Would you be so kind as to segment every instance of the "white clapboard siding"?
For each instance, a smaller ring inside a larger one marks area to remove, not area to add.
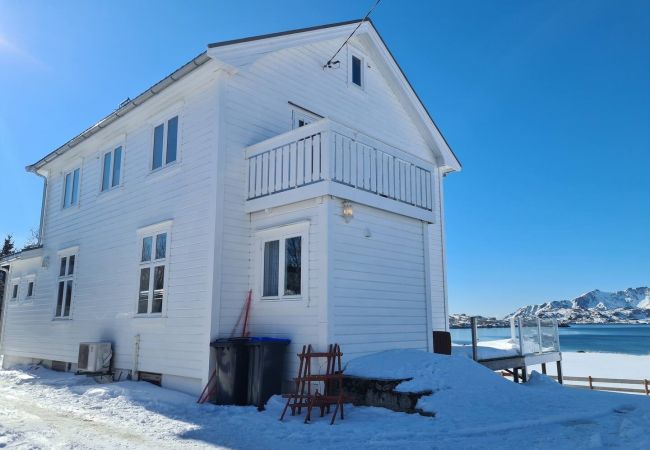
[[[353,204],[354,217],[347,223],[340,215],[341,206],[337,203],[330,218],[331,236],[330,301],[331,340],[341,344],[347,359],[375,351],[396,348],[408,348],[427,349],[427,317],[426,298],[425,243],[422,221],[361,205]]]
[[[211,81],[215,74],[208,71],[197,71],[50,164],[44,234],[44,253],[49,260],[48,269],[39,269],[33,303],[10,309],[5,337],[5,350],[16,355],[76,362],[79,342],[109,340],[114,344],[114,367],[132,369],[134,336],[140,334],[139,369],[198,380],[205,377],[209,343],[207,314],[210,307],[210,251],[205,245],[214,229],[207,216],[215,195],[216,92]],[[163,318],[136,318],[139,249],[138,228],[172,219],[169,248],[167,289]],[[78,246],[72,314],[72,320],[52,320],[56,296],[58,265],[57,251],[70,246]],[[150,172],[153,127],[177,113],[179,117],[178,159],[176,163],[155,173]],[[123,145],[122,186],[106,193],[99,193],[102,154],[117,145]],[[78,206],[62,211],[63,172],[78,165],[82,168]],[[193,381],[189,390],[195,390],[199,382]]]

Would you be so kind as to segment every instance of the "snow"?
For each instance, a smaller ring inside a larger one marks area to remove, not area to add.
[[[481,341],[477,346],[478,352],[478,360],[486,359],[506,357],[519,355],[519,346],[517,342],[512,339],[502,339],[500,340]],[[452,354],[465,356],[473,358],[473,350],[471,344],[453,344],[452,349]]]
[[[96,384],[89,378],[51,371],[38,366],[26,366],[0,372],[0,446],[27,448],[203,448],[272,449],[317,448],[321,449],[372,448],[458,448],[481,449],[516,446],[532,449],[561,448],[583,449],[600,447],[634,449],[650,448],[650,439],[646,431],[650,418],[650,401],[644,397],[563,388],[546,377],[535,374],[527,385],[515,385],[463,356],[441,356],[418,351],[401,350],[381,353],[351,361],[346,369],[347,373],[394,379],[413,378],[400,384],[398,389],[410,391],[432,390],[433,394],[422,398],[419,406],[437,413],[434,418],[393,412],[384,409],[346,406],[346,418],[330,427],[328,419],[316,418],[309,426],[302,423],[304,416],[289,417],[280,423],[278,419],[284,403],[280,397],[272,397],[264,413],[250,407],[197,405],[193,397],[142,382],[127,381],[109,384]]]
[[[562,358],[563,372],[565,375],[585,377],[588,376],[604,378],[637,379],[650,379],[650,357],[647,355],[630,355],[614,353],[578,352],[562,352]],[[555,365],[549,365],[549,374],[555,374]]]

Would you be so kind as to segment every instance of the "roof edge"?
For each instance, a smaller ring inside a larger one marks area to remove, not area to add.
[[[170,74],[147,89],[131,100],[124,102],[114,111],[100,120],[99,121],[42,158],[33,164],[26,166],[26,171],[35,173],[42,167],[64,153],[82,142],[125,115],[132,110],[146,101],[164,90],[210,60],[206,51],[204,51]]]
[[[370,22],[374,31],[378,38],[402,76],[409,88],[424,111],[429,120],[451,154],[453,158],[458,165],[458,168],[450,166],[448,173],[462,170],[462,164],[438,126],[432,116],[425,104],[420,97],[401,66],[397,60],[377,28],[370,19],[366,19],[366,21]]]
[[[364,21],[363,19],[352,20],[339,22],[303,28],[289,30],[285,31],[266,34],[224,41],[208,44],[208,48],[214,48],[236,44],[266,39],[288,35],[320,30],[322,29],[333,28],[358,23]],[[365,21],[370,22],[368,17]]]
[[[42,256],[43,245],[38,245],[27,248],[22,249],[11,254],[0,257],[0,264],[5,264],[15,260],[24,259],[28,259],[36,257]]]

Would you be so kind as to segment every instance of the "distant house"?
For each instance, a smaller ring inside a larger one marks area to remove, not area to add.
[[[353,21],[214,44],[160,82],[26,169],[45,179],[40,247],[1,261],[0,266],[8,272],[2,344],[5,366],[27,361],[63,362],[74,371],[80,342],[112,341],[114,368],[162,374],[162,385],[196,394],[207,381],[211,366],[209,341],[232,334],[250,288],[253,292],[250,333],[291,338],[293,355],[304,344],[340,343],[346,358],[392,348],[432,349],[431,331],[448,329],[444,253],[442,180],[446,174],[461,169],[459,163],[371,22],[365,22],[328,67],[323,67],[360,22]]]

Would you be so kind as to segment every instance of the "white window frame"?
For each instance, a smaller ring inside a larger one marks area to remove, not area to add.
[[[34,297],[35,283],[35,275],[32,274],[25,277],[26,284],[25,287],[24,300],[27,302],[32,301]],[[31,296],[29,290],[29,285],[32,284],[32,289]]]
[[[53,316],[54,320],[72,320],[75,301],[75,295],[77,288],[77,275],[79,268],[78,246],[60,250],[57,254],[57,263],[54,268],[56,275],[56,283],[55,288]],[[59,285],[62,281],[64,283],[61,308],[60,314],[57,314],[58,303]],[[69,288],[69,281],[72,281],[72,292],[70,296],[69,310],[68,315],[64,315],[67,295]],[[61,259],[66,258],[64,275],[60,275]],[[74,266],[72,275],[69,273],[70,269],[70,257],[74,255]]]
[[[309,233],[310,223],[306,221],[257,230],[255,234],[255,272],[256,298],[261,301],[305,300],[309,298]],[[284,295],[285,283],[285,240],[295,237],[301,237],[301,293],[297,295]],[[263,296],[264,272],[264,243],[279,240],[279,255],[278,296]]]
[[[314,114],[309,113],[301,109],[296,108],[292,108],[292,129],[296,129],[300,127],[299,121],[303,120],[304,124],[303,126],[308,125],[317,121],[321,119],[321,117],[319,117]]]
[[[349,45],[348,46],[348,56],[347,60],[348,72],[348,85],[353,86],[358,89],[365,91],[366,85],[366,73],[367,65],[366,63],[367,59],[366,55],[359,50]],[[361,85],[358,85],[351,80],[353,80],[352,73],[352,60],[353,56],[360,60],[361,78]]]
[[[172,221],[165,221],[160,223],[141,228],[137,230],[138,245],[137,246],[137,262],[138,260],[136,279],[136,300],[135,304],[134,317],[162,317],[166,315],[169,296],[169,275],[170,271],[171,251]],[[162,303],[161,312],[152,313],[153,301],[153,288],[155,267],[162,266],[164,266],[163,289]],[[149,267],[150,272],[149,279],[148,297],[147,312],[139,313],[140,282],[141,270]],[[156,237],[160,234],[166,234],[166,239],[165,258],[155,259]],[[144,238],[152,237],[152,242],[151,259],[148,261],[142,261],[142,251]]]
[[[100,194],[109,192],[122,186],[123,182],[124,172],[125,150],[125,146],[122,142],[112,146],[112,150],[107,150],[102,152],[99,158],[99,165],[100,163],[99,171],[100,175],[99,180],[99,190]],[[103,190],[104,174],[104,160],[107,154],[111,153],[111,162],[109,174],[109,184],[107,189]],[[120,169],[120,177],[117,184],[113,186],[113,180],[115,165],[115,151],[121,148],[121,157],[119,171]]]
[[[151,134],[151,139],[149,163],[149,172],[152,173],[158,172],[178,163],[180,159],[181,149],[181,116],[180,112],[176,112],[165,116],[166,117],[155,121],[152,125]],[[166,162],[167,156],[168,124],[173,118],[177,118],[176,151],[176,156],[175,160],[168,163]],[[154,168],[153,165],[154,160],[155,130],[162,125],[163,127],[162,158],[160,167]]]
[[[80,203],[80,198],[82,178],[82,169],[81,164],[77,166],[64,172],[63,171],[62,186],[62,198],[61,205],[62,209],[71,209],[74,207],[78,207]],[[67,176],[71,174],[71,182],[73,183],[71,189],[71,195],[70,204],[66,204]],[[78,170],[79,172],[77,188],[76,202],[72,202],[74,195],[74,173]]]
[[[13,303],[17,303],[19,301],[20,295],[20,278],[14,278],[10,280],[9,301]]]

